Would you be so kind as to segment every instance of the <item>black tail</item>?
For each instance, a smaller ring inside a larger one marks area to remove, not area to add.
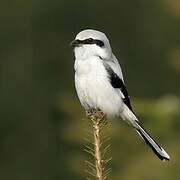
[[[148,134],[150,133],[148,133],[140,126],[138,122],[137,121],[137,125],[138,129],[137,127],[136,130],[138,133],[146,143],[148,146],[149,144],[149,146],[158,157],[159,159],[164,160],[170,160],[170,157],[169,156],[163,148],[159,146],[157,142]]]

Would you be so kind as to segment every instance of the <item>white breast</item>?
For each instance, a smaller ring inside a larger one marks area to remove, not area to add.
[[[85,60],[76,59],[74,67],[76,72],[75,73],[75,84],[78,96],[83,107],[87,110],[91,108],[98,108],[102,110],[104,112],[110,115],[119,115],[119,114],[122,110],[122,101],[120,93],[118,89],[114,89],[111,85],[108,78],[108,75],[103,65],[102,60],[98,57],[95,56]]]

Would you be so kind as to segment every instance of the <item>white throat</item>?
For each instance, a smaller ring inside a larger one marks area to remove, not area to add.
[[[76,59],[80,59],[83,60],[88,59],[92,57],[100,57],[100,58],[109,60],[112,56],[111,48],[107,49],[106,47],[106,49],[100,48],[95,45],[84,45],[80,47],[76,47],[74,50],[75,56]]]

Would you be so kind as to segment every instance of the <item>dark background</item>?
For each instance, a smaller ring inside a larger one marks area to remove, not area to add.
[[[84,162],[89,156],[83,150],[83,136],[85,136],[86,121],[82,121],[85,116],[84,111],[80,106],[75,92],[73,80],[74,76],[73,66],[74,62],[73,52],[69,44],[80,30],[90,28],[96,29],[105,32],[110,40],[114,52],[122,65],[126,83],[134,106],[137,113],[144,125],[165,148],[171,156],[171,161],[167,163],[161,163],[141,141],[134,131],[122,121],[116,120],[112,122],[111,133],[112,139],[112,155],[113,159],[111,165],[113,170],[109,179],[134,180],[160,180],[179,179],[180,155],[180,76],[180,0],[153,0],[149,1],[139,0],[116,1],[76,0],[25,0],[9,0],[0,2],[0,114],[0,180],[36,180],[85,179]]]

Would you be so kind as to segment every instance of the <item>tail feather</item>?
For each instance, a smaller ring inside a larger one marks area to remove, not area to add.
[[[149,146],[158,157],[159,159],[164,160],[170,160],[170,157],[163,148],[159,146],[157,142],[138,124],[140,123],[137,123],[138,128],[136,128],[136,130],[138,133],[146,143],[148,146],[149,144]]]
[[[135,128],[137,132],[142,138],[146,143],[161,160],[170,160],[170,157],[162,147],[158,145],[158,143],[148,134],[149,133],[144,130],[142,126],[140,126],[139,122],[134,113],[125,105],[124,107],[124,111],[121,113],[121,117],[127,122]]]

